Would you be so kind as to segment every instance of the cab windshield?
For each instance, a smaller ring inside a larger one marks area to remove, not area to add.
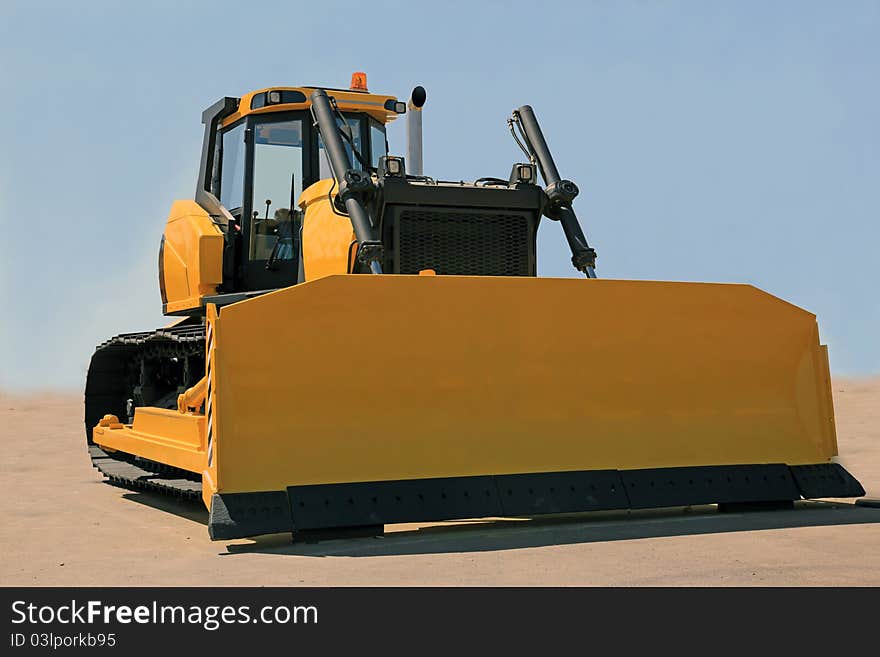
[[[368,119],[362,114],[346,114],[344,116],[355,148],[364,160],[363,162],[354,154],[351,143],[343,137],[343,142],[350,161],[355,169],[364,170],[364,162],[368,167],[377,168],[379,157],[387,155],[387,147],[384,126],[372,119]],[[318,142],[319,151],[318,155],[319,179],[331,178],[332,174],[328,158],[325,152],[323,142],[319,135]],[[337,117],[337,124],[341,125],[342,121]],[[369,146],[367,139],[369,133]]]

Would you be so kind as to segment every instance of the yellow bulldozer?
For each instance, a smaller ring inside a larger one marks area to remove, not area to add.
[[[525,156],[505,178],[486,177],[471,183],[433,179],[422,172],[421,121],[426,92],[417,86],[407,101],[368,92],[365,75],[357,73],[350,88],[274,87],[220,100],[203,112],[204,138],[195,198],[173,202],[159,250],[159,284],[164,312],[176,321],[158,330],[116,336],[99,345],[91,359],[85,390],[85,425],[92,464],[115,485],[200,499],[209,511],[209,535],[216,540],[287,531],[298,537],[378,533],[389,523],[713,504],[725,509],[792,505],[796,499],[864,496],[860,483],[833,459],[837,449],[828,360],[813,314],[749,285],[601,279],[573,208],[578,186],[560,176],[533,110],[527,104],[512,112],[507,125]],[[562,227],[579,278],[537,278],[536,235],[542,217]],[[409,142],[406,159],[388,154],[386,124],[407,113]]]

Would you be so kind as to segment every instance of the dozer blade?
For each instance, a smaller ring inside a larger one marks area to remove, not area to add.
[[[603,280],[445,276],[331,276],[225,307],[219,316],[209,307],[212,396],[208,413],[209,466],[203,476],[203,495],[211,510],[209,529],[215,539],[282,531],[364,526],[396,522],[714,503],[780,502],[809,497],[862,496],[861,485],[831,459],[837,452],[827,357],[814,315],[748,285]]]

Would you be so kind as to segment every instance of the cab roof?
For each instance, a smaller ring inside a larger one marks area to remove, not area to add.
[[[373,94],[366,91],[313,86],[303,86],[295,87],[279,86],[260,89],[244,94],[239,100],[237,110],[223,119],[220,125],[226,127],[246,116],[286,111],[307,109],[311,106],[310,97],[315,89],[322,88],[334,99],[342,112],[364,112],[385,125],[399,116],[395,109],[397,98],[389,95]],[[279,92],[272,95],[270,100],[270,92]]]

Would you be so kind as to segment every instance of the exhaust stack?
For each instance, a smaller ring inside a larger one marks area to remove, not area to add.
[[[426,90],[421,86],[416,86],[412,92],[408,104],[407,133],[407,168],[413,175],[423,175],[422,121],[422,108],[426,100]]]

